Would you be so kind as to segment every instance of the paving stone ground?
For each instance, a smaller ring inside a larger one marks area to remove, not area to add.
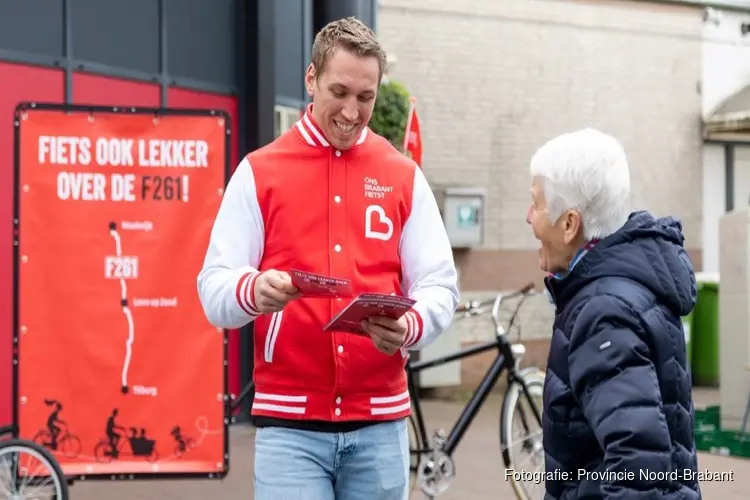
[[[75,500],[252,500],[253,443],[254,431],[251,426],[238,424],[231,428],[231,469],[224,481],[195,480],[124,482],[95,481],[86,483],[78,482],[71,488],[71,497]],[[438,498],[442,500],[514,500],[514,495],[510,486],[503,478],[504,468],[499,450],[499,440],[498,436],[500,396],[492,395],[459,446],[455,457],[456,477],[449,490]],[[704,454],[699,455],[699,469],[714,472],[734,472],[732,481],[702,482],[703,498],[727,500],[747,500],[750,489],[750,460]],[[424,406],[429,428],[433,430],[440,427],[449,428],[462,409],[461,403],[441,401],[424,401]],[[696,390],[695,397],[697,407],[715,403],[716,391]],[[414,494],[411,499],[422,500],[422,496]]]

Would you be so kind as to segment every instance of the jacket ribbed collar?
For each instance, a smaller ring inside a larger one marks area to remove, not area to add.
[[[315,121],[312,115],[312,103],[309,103],[301,119],[296,122],[295,127],[302,138],[307,144],[313,147],[329,148],[331,146]],[[364,127],[359,137],[354,146],[362,144],[365,140],[369,132],[368,127]]]

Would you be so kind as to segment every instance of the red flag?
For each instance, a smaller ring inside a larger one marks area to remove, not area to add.
[[[420,124],[415,107],[415,98],[411,97],[404,138],[404,152],[415,161],[420,168],[422,168],[422,142]]]

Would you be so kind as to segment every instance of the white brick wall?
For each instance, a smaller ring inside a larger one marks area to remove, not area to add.
[[[498,249],[527,249],[537,247],[524,220],[529,200],[528,162],[536,147],[559,133],[590,125],[619,137],[628,152],[632,167],[634,203],[660,214],[674,214],[683,219],[689,248],[701,248],[701,157],[699,80],[701,76],[701,9],[621,1],[511,0],[380,0],[378,34],[386,49],[398,58],[390,76],[406,84],[416,98],[424,136],[424,168],[431,183],[488,187],[486,247]]]
[[[537,247],[524,218],[529,201],[528,161],[536,148],[557,134],[590,125],[615,135],[623,142],[631,162],[634,204],[660,214],[674,214],[683,220],[688,248],[701,248],[702,182],[699,81],[701,77],[701,9],[621,1],[527,0],[380,0],[378,35],[385,48],[398,58],[390,75],[405,84],[416,97],[424,135],[424,168],[430,182],[437,185],[482,186],[488,189],[485,243],[489,249],[532,249]],[[553,310],[543,294],[525,305],[521,319],[523,340],[550,336]],[[487,340],[493,334],[487,318],[457,321],[450,334],[459,334],[462,341]],[[462,300],[489,296],[462,290]]]

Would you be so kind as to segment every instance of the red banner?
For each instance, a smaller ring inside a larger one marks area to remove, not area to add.
[[[404,152],[415,161],[420,168],[422,168],[422,143],[421,128],[415,105],[416,100],[413,96],[410,100],[410,106],[407,118],[404,140]]]
[[[197,296],[196,281],[226,180],[229,125],[226,116],[205,111],[142,110],[25,105],[16,112],[16,189],[15,336],[17,340],[14,413],[20,436],[43,445],[55,455],[67,476],[138,475],[160,474],[223,477],[227,467],[226,333],[208,324]]]

